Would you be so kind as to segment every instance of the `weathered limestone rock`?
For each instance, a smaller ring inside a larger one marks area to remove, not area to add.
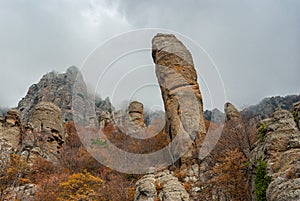
[[[65,73],[50,72],[43,76],[37,84],[33,84],[29,89],[26,96],[19,102],[18,107],[22,115],[22,122],[25,124],[31,121],[31,117],[35,106],[40,102],[51,102],[58,106],[62,111],[62,118],[64,122],[71,121],[76,121],[76,123],[86,126],[97,127],[99,118],[103,111],[107,111],[112,114],[112,107],[109,99],[107,98],[103,100],[99,98],[95,98],[93,94],[88,92],[84,79],[79,69],[74,66],[70,66]]]
[[[293,106],[293,116],[296,123],[299,129],[300,129],[300,102],[296,102],[298,103],[294,103]]]
[[[27,185],[19,186],[17,187],[12,189],[8,189],[7,193],[6,193],[5,197],[9,198],[7,199],[3,199],[6,201],[13,201],[17,200],[26,201],[34,201],[35,199],[34,197],[37,191],[36,185],[34,184],[25,184]]]
[[[5,122],[7,126],[19,126],[21,122],[21,117],[20,112],[16,109],[12,109],[8,110],[5,116]]]
[[[226,117],[222,135],[220,140],[221,142],[223,137],[226,140],[225,145],[226,146],[224,152],[227,148],[232,150],[238,147],[240,151],[244,153],[244,154],[248,159],[250,156],[250,144],[246,131],[245,126],[239,111],[235,108],[235,106],[230,103],[226,103],[224,107],[224,109]]]
[[[144,109],[143,104],[137,101],[132,101],[128,107],[128,111],[130,120],[136,127],[141,127],[139,128],[145,127],[144,120]]]
[[[204,116],[205,120],[209,120],[208,121],[220,124],[221,123],[224,121],[224,116],[225,116],[223,112],[222,112],[216,108],[215,107],[212,111],[208,110],[207,109],[204,113]]]
[[[83,98],[85,102],[87,100],[87,93],[86,86],[83,80],[80,72],[77,67],[72,66],[67,69],[66,73],[58,74],[60,73],[52,72],[48,73],[42,77],[40,81],[36,84],[33,84],[29,89],[26,96],[18,103],[18,108],[21,112],[22,116],[22,121],[25,123],[30,122],[32,113],[36,104],[40,102],[51,102],[61,108],[64,121],[73,121],[73,112],[77,112],[76,115],[85,115],[86,111],[82,107],[86,107],[85,103],[80,107],[76,108],[81,111],[72,111],[72,96],[74,95]],[[77,93],[73,95],[73,88],[74,86]]]
[[[268,174],[271,178],[271,182],[267,189],[267,201],[280,201],[287,200],[295,201],[300,199],[300,133],[296,126],[296,124],[292,115],[289,111],[283,110],[276,110],[271,118],[265,119],[260,122],[260,126],[258,130],[258,134],[261,135],[260,139],[252,153],[252,160],[255,161],[261,158],[267,162],[267,170]]]
[[[11,109],[9,110],[8,110],[5,116],[4,123],[5,128],[3,132],[4,132],[4,136],[6,140],[10,143],[12,147],[17,148],[20,143],[21,122],[21,116],[19,111],[15,109]]]
[[[54,133],[62,135],[63,131],[62,120],[62,116],[60,108],[54,104],[49,102],[41,102],[36,105],[32,114],[32,120],[31,122],[33,126],[35,132],[42,132],[42,131],[50,133]]]
[[[191,159],[198,157],[197,152],[205,132],[205,127],[203,113],[202,97],[199,90],[199,86],[197,82],[197,74],[195,70],[191,53],[187,49],[174,35],[168,34],[157,34],[152,41],[152,55],[154,62],[156,65],[156,75],[160,86],[166,113],[166,124],[165,129],[171,140],[173,140],[177,135],[181,140],[178,144],[173,143],[171,154],[174,154],[173,158],[178,158],[177,151],[178,153],[188,147],[190,147],[188,151],[181,157],[181,163],[193,163]],[[191,164],[187,165],[190,167]]]
[[[113,122],[113,119],[112,114],[107,111],[102,111],[102,112],[99,119],[99,124],[100,128],[104,128],[105,127],[109,124]]]
[[[153,174],[146,175],[139,180],[136,184],[134,201],[153,201],[157,200],[164,201],[190,201],[189,196],[182,184],[178,181],[178,179],[171,174],[168,170],[160,172]]]
[[[241,116],[239,112],[232,104],[228,102],[228,103],[225,104],[225,108],[224,109],[226,116],[226,120],[228,121],[234,119],[241,119]]]
[[[22,138],[22,155],[27,156],[31,162],[35,157],[41,157],[46,159],[54,163],[57,161],[60,151],[65,140],[61,110],[55,104],[47,102],[41,102],[37,104],[32,112],[32,122],[24,126],[24,132]]]
[[[20,114],[18,110],[14,109],[10,109],[6,114],[4,119],[0,122],[1,126],[0,127],[0,169],[4,167],[10,160],[10,154],[13,154],[18,152],[20,143],[21,131],[21,126],[20,128],[21,123],[20,118]]]

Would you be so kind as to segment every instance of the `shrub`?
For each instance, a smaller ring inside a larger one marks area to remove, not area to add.
[[[210,191],[218,191],[223,193],[226,195],[230,196],[232,201],[237,201],[244,200],[246,196],[247,183],[246,176],[246,169],[245,165],[247,162],[247,160],[243,153],[236,148],[226,152],[222,154],[218,157],[218,163],[214,165],[211,171],[212,178],[206,183],[205,192],[202,192],[208,196],[212,196]]]
[[[3,166],[0,170],[0,197],[2,197],[4,193],[7,188],[13,188],[24,185],[24,184],[29,183],[30,183],[30,181],[27,176],[27,175],[29,171],[29,165],[21,159],[20,155],[15,154],[11,154],[9,162],[3,165]]]
[[[60,191],[61,190],[59,185],[58,184],[63,182],[67,180],[68,177],[66,173],[55,173],[57,174],[53,174],[46,176],[48,177],[41,178],[41,179],[37,185],[37,192],[35,195],[35,201],[57,201]]]
[[[297,111],[293,111],[292,113],[294,120],[296,123],[297,125],[299,121],[299,118],[297,114]]]
[[[72,174],[74,175],[69,176],[68,180],[65,182],[60,183],[61,192],[60,192],[58,200],[61,201],[69,201],[88,200],[96,200],[103,201],[105,200],[102,196],[99,190],[101,189],[104,184],[103,180],[99,178],[94,176],[87,172],[83,172],[85,173]]]
[[[266,166],[267,168],[267,163],[260,159],[258,162],[256,170],[255,183],[255,193],[257,200],[258,201],[266,201],[266,191],[268,186],[271,181],[271,177],[267,175]]]
[[[267,132],[266,126],[267,128],[266,124],[262,124],[258,129],[259,140],[262,141],[263,141],[264,138]]]

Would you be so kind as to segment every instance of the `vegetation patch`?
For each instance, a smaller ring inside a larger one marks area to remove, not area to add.
[[[267,131],[266,127],[267,128],[266,124],[263,124],[259,127],[258,132],[259,140],[262,141],[263,141],[264,138],[267,132]]]
[[[91,142],[92,140],[92,145],[106,146],[105,147],[107,146],[107,142],[105,140],[97,139],[92,139]]]
[[[255,179],[255,193],[257,200],[258,201],[266,201],[266,192],[267,188],[271,181],[271,177],[267,175],[266,166],[267,168],[267,163],[261,159],[257,162],[256,174]]]
[[[294,120],[296,123],[297,125],[299,121],[299,115],[298,117],[297,111],[293,111],[292,113]]]

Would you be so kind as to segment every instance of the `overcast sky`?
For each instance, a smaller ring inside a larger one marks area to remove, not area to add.
[[[20,0],[0,0],[0,71],[1,75],[0,86],[0,106],[16,106],[18,102],[27,92],[30,85],[39,81],[42,75],[52,70],[63,72],[71,65],[81,67],[89,54],[104,41],[116,35],[132,30],[144,28],[155,28],[168,29],[179,33],[193,40],[198,44],[208,53],[215,63],[223,81],[226,93],[226,99],[239,107],[256,103],[266,96],[276,95],[299,94],[300,90],[300,0],[254,0],[250,1],[238,0],[209,0],[165,1],[159,0],[143,1],[139,0],[123,1],[92,1],[50,0],[46,1]],[[152,92],[147,96],[142,96],[146,99],[153,98]],[[214,105],[222,109],[221,101]],[[143,76],[155,77],[147,72]],[[214,91],[214,86],[209,86],[209,90]],[[202,79],[210,79],[208,76]],[[205,92],[204,98],[208,96]],[[207,107],[211,106],[206,102]]]

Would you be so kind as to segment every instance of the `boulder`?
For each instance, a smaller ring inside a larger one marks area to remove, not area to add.
[[[164,201],[188,201],[190,200],[189,196],[187,192],[183,186],[178,180],[177,178],[172,175],[170,171],[166,170],[153,174],[149,174],[144,176],[136,183],[134,201],[157,201],[155,200]]]

